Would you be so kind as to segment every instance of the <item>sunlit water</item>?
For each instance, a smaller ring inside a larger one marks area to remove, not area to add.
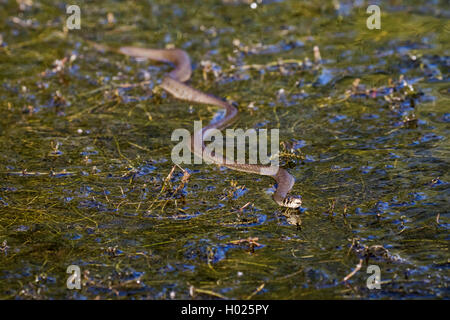
[[[381,30],[368,30],[366,7],[363,2],[264,1],[256,6],[244,1],[197,1],[181,5],[168,1],[147,1],[131,5],[113,1],[98,1],[81,4],[81,30],[64,30],[67,16],[64,2],[0,0],[0,79],[0,131],[0,298],[135,298],[142,299],[219,298],[290,299],[313,298],[449,298],[449,143],[449,11],[442,0],[425,5],[418,1],[379,2],[382,11]],[[191,55],[194,71],[191,86],[238,103],[239,119],[232,128],[279,128],[283,165],[297,178],[293,193],[303,196],[303,209],[287,211],[273,203],[274,182],[270,178],[233,171],[213,165],[183,165],[191,175],[183,186],[183,172],[177,167],[171,176],[171,132],[178,128],[193,129],[193,120],[210,121],[217,109],[178,101],[157,89],[158,82],[171,66],[131,59],[112,53],[96,51],[92,42],[113,46],[181,47]],[[67,266],[78,265],[82,273],[82,290],[67,290]],[[381,272],[381,289],[367,289],[367,265],[379,265]],[[360,261],[364,260],[361,270],[343,282]],[[313,47],[318,45],[322,60],[315,62]]]

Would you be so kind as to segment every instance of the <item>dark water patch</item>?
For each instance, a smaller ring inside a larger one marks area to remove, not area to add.
[[[225,245],[219,245],[211,243],[208,239],[199,239],[201,240],[188,242],[185,246],[184,244],[185,251],[184,256],[189,260],[199,260],[208,263],[216,263],[226,258],[226,252],[232,247]]]

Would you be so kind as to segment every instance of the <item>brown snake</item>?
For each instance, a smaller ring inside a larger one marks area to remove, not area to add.
[[[213,105],[225,109],[226,113],[222,119],[214,123],[212,123],[194,133],[194,137],[189,146],[191,151],[199,156],[203,159],[207,159],[219,165],[244,172],[270,176],[277,182],[277,187],[273,197],[274,201],[280,206],[292,208],[297,208],[301,206],[302,202],[301,197],[287,195],[294,185],[295,179],[286,170],[277,166],[242,164],[227,161],[223,156],[218,156],[205,152],[205,146],[203,142],[208,135],[208,129],[222,129],[229,125],[232,120],[237,116],[238,111],[234,106],[211,95],[206,94],[195,89],[183,83],[189,80],[192,72],[189,55],[185,51],[178,49],[149,49],[134,47],[121,47],[118,51],[123,54],[129,56],[149,59],[173,64],[175,68],[165,76],[160,86],[177,99],[199,103]]]

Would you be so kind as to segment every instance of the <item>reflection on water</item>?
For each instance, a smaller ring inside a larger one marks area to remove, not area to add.
[[[1,79],[0,158],[0,297],[5,298],[157,298],[238,298],[296,299],[305,298],[448,298],[449,165],[448,126],[449,118],[449,39],[444,28],[450,13],[443,3],[422,5],[420,1],[396,1],[382,5],[382,30],[368,30],[363,1],[340,1],[340,6],[320,1],[264,1],[252,9],[247,1],[201,2],[201,7],[164,1],[127,5],[120,2],[105,1],[83,4],[81,32],[64,31],[65,5],[42,0],[30,2],[3,1],[0,31],[0,75]],[[109,52],[99,53],[92,42],[116,46],[181,47],[190,53],[195,71],[191,83],[194,87],[238,103],[240,116],[235,128],[280,128],[280,163],[297,178],[293,193],[302,195],[304,207],[299,210],[283,210],[272,201],[273,182],[270,178],[232,171],[211,165],[191,165],[183,171],[174,167],[170,160],[172,130],[179,128],[191,129],[194,120],[211,120],[217,110],[174,100],[158,88],[161,77],[171,66],[130,59]],[[66,290],[66,267],[74,264],[81,267],[83,288],[79,291]],[[379,265],[381,272],[381,289],[367,289],[367,264]]]

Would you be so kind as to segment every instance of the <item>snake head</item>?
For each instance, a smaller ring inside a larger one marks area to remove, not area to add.
[[[291,195],[286,197],[283,202],[283,206],[291,208],[298,208],[300,207],[302,203],[302,199],[301,196],[296,195],[294,196]]]

